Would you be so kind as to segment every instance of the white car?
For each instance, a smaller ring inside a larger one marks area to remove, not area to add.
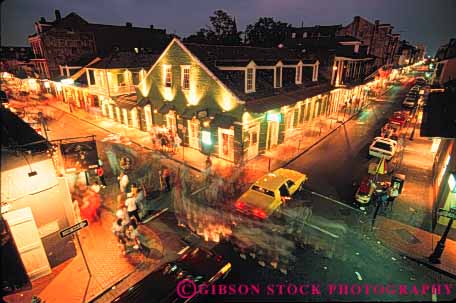
[[[392,159],[396,152],[397,148],[397,141],[391,139],[380,137],[376,137],[372,143],[369,148],[369,155],[375,157],[379,158],[383,158],[384,157],[388,161]]]

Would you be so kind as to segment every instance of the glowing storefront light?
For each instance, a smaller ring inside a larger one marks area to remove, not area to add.
[[[451,173],[449,176],[448,180],[448,184],[451,192],[454,193],[456,193],[456,173]]]
[[[281,121],[281,117],[282,117],[280,113],[267,112],[266,117],[266,119],[267,121],[276,122],[280,123]]]
[[[62,84],[67,85],[72,85],[74,84],[74,80],[70,78],[66,79],[62,79],[61,82]]]
[[[211,134],[209,131],[202,131],[201,133],[202,139],[202,143],[206,145],[212,145],[212,141]]]
[[[451,158],[451,157],[449,154],[446,159],[445,163],[442,168],[438,177],[437,182],[438,186],[440,186],[442,179],[446,171]]]

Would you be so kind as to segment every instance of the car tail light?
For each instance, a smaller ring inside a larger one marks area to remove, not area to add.
[[[253,211],[253,215],[257,217],[262,219],[266,218],[266,214],[263,210],[259,209],[254,209]]]
[[[240,201],[238,201],[235,203],[235,207],[238,209],[240,209],[240,210],[245,208],[245,206],[244,202]]]

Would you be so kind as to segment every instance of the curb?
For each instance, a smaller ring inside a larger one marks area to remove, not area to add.
[[[83,118],[79,117],[73,113],[69,112],[66,111],[55,106],[51,104],[47,104],[49,106],[60,111],[64,112],[81,121],[83,121],[102,130],[111,134],[117,134],[112,131],[98,125],[90,121]],[[182,161],[169,156],[163,153],[158,153],[161,155],[165,157],[170,160],[174,161],[180,164],[185,165],[194,170],[197,172],[202,173],[202,170],[199,169]],[[147,150],[154,152],[156,152],[155,150],[149,147],[132,140],[129,140],[133,143]]]

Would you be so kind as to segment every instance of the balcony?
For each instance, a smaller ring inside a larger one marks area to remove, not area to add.
[[[115,96],[133,93],[135,93],[135,86],[133,85],[119,86],[115,86],[109,87],[109,90],[107,87],[103,87],[96,85],[89,85],[89,90],[92,94],[110,96]]]

